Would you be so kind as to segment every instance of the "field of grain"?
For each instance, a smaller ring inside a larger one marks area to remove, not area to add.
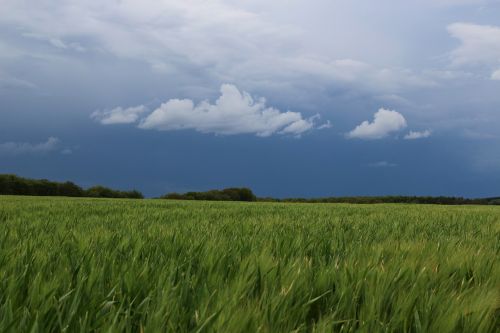
[[[497,332],[500,328],[500,207],[475,206],[461,207],[415,205],[361,205],[190,202],[151,200],[78,199],[0,196],[0,332],[86,332],[90,331],[133,332],[312,332]]]

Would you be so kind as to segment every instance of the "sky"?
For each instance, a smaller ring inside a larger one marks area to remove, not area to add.
[[[500,196],[500,0],[430,0],[408,1],[384,0],[273,0],[177,0],[0,0],[0,173],[12,173],[26,177],[75,182],[85,187],[99,184],[119,189],[137,189],[150,197],[168,193],[246,186],[260,196],[306,197],[365,195],[440,195],[480,197]]]

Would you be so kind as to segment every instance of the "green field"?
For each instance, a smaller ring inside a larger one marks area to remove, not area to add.
[[[162,332],[291,332],[498,332],[500,328],[500,207],[477,206],[375,205],[190,202],[151,200],[79,199],[0,196],[0,332],[80,332],[95,331]]]

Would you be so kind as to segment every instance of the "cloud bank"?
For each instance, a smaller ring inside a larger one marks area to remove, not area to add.
[[[140,106],[129,108],[118,107],[108,111],[96,111],[91,114],[91,118],[103,125],[118,124],[129,124],[139,121],[138,128],[163,131],[186,130],[193,130],[203,133],[209,133],[222,135],[253,134],[262,137],[266,137],[276,134],[298,136],[314,128],[321,129],[331,128],[331,124],[329,121],[317,127],[314,122],[319,119],[319,115],[304,119],[301,113],[288,111],[284,112],[272,107],[268,107],[264,98],[255,99],[246,92],[241,92],[236,86],[229,84],[223,84],[220,89],[220,97],[212,104],[208,101],[204,101],[196,105],[191,99],[170,99],[148,115],[140,119],[141,115],[147,111],[146,106]]]
[[[153,129],[165,131],[191,129],[204,133],[212,133],[225,135],[244,134],[255,134],[262,137],[267,137],[275,133],[284,134],[299,135],[314,128],[314,118],[304,119],[300,113],[287,111],[282,113],[277,109],[266,106],[266,101],[262,98],[255,100],[246,92],[240,92],[236,86],[228,84],[223,84],[220,90],[221,95],[214,104],[204,101],[196,105],[189,99],[172,99],[163,104],[139,123],[139,128],[146,129]]]
[[[8,142],[0,144],[0,154],[9,154],[13,155],[26,154],[41,154],[50,152],[55,150],[59,148],[60,144],[60,139],[53,137],[48,137],[47,141],[39,143],[15,142]]]
[[[403,115],[396,111],[381,108],[374,116],[374,120],[372,122],[366,121],[363,122],[350,132],[347,135],[348,138],[368,139],[380,139],[386,137],[390,134],[401,130],[407,127],[407,123]]]

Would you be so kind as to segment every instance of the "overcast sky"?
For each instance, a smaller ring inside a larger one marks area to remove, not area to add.
[[[500,0],[424,0],[416,1],[320,0],[310,1],[288,0],[181,0],[67,0],[0,0],[0,173],[14,173],[27,177],[72,180],[84,186],[99,184],[122,189],[138,188],[150,197],[173,191],[203,190],[233,186],[249,186],[260,196],[386,195],[384,194],[482,196],[500,195]]]

